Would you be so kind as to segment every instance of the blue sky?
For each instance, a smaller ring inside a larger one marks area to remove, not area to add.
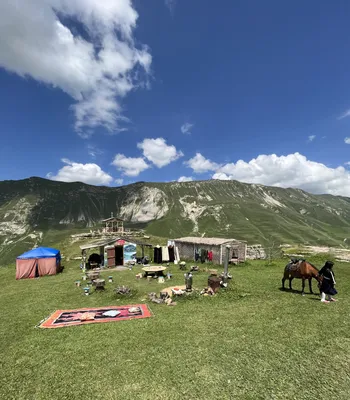
[[[104,8],[98,0],[91,0],[88,5],[82,0],[41,0],[43,13],[23,0],[20,13],[11,1],[0,5],[0,130],[3,140],[0,149],[0,179],[20,179],[36,175],[66,181],[78,180],[94,184],[118,185],[138,181],[160,181],[208,179],[237,179],[242,181],[287,187],[298,187],[317,193],[350,195],[350,138],[350,82],[349,1],[334,2],[304,1],[240,1],[222,0],[217,3],[204,0],[134,0],[106,0]]]

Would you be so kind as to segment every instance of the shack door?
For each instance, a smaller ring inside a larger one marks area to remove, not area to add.
[[[116,266],[115,261],[115,248],[113,247],[107,249],[107,267],[112,267]]]
[[[124,263],[124,247],[122,246],[115,246],[115,265],[118,266],[122,266]]]

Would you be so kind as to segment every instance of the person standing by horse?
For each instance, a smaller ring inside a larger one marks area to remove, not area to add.
[[[325,303],[329,303],[331,301],[337,301],[332,296],[337,294],[337,291],[334,286],[336,283],[333,268],[334,263],[331,261],[327,261],[320,271],[319,270],[319,274],[322,278],[322,280],[320,286],[321,298],[321,302]],[[326,294],[327,296],[327,301],[326,298]]]

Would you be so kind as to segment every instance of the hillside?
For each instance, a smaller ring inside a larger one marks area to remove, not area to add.
[[[19,252],[27,249],[35,243],[47,244],[70,233],[99,225],[101,219],[110,216],[111,211],[127,221],[126,225],[142,227],[150,234],[171,238],[189,235],[198,235],[232,237],[245,240],[251,243],[266,243],[273,239],[282,243],[296,243],[326,245],[335,245],[346,244],[350,229],[350,198],[327,195],[312,195],[298,189],[286,189],[241,183],[236,181],[219,181],[215,180],[194,182],[148,183],[140,182],[128,186],[113,188],[92,186],[81,183],[69,183],[57,182],[39,178],[31,178],[26,180],[0,182],[0,258],[2,262],[14,249]]]

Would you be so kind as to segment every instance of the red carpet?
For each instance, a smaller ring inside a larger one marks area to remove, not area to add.
[[[38,326],[41,328],[56,328],[68,326],[81,325],[96,323],[111,322],[132,319],[136,319],[147,318],[151,316],[151,312],[146,304],[136,305],[116,306],[93,308],[85,308],[73,310],[57,310]]]

